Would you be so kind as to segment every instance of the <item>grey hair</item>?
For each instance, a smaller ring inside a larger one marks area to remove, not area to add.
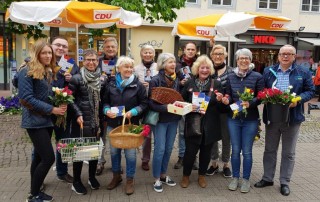
[[[153,52],[153,56],[155,56],[155,50],[153,46],[146,44],[142,46],[140,51],[140,55],[142,58],[142,54],[144,50],[148,49],[152,51]]]
[[[293,46],[289,44],[285,44],[287,45],[282,46],[279,51],[279,53],[281,49],[284,48],[292,48],[294,52],[292,53],[296,54],[296,48]]]
[[[113,42],[117,45],[115,46],[118,47],[118,43],[115,37],[109,37],[105,39],[103,43],[105,46],[105,43],[109,42]]]
[[[87,56],[91,55],[95,55],[97,58],[98,60],[98,53],[93,49],[87,49],[85,50],[84,50],[83,54],[84,60]]]
[[[209,66],[210,70],[210,75],[213,75],[214,73],[213,63],[212,62],[207,55],[202,55],[200,56],[199,56],[193,64],[192,68],[191,69],[193,75],[195,76],[199,75],[199,68],[201,64],[205,64]]]
[[[252,53],[249,49],[245,48],[244,48],[237,50],[235,54],[236,56],[236,60],[238,60],[240,56],[240,55],[244,55],[249,57],[251,62],[252,60]]]
[[[170,53],[162,53],[158,56],[157,65],[157,69],[158,71],[165,68],[169,59],[174,59],[175,62],[176,60],[176,59],[174,55]]]
[[[117,73],[119,68],[120,67],[124,65],[129,64],[133,66],[134,66],[134,60],[131,58],[127,56],[120,56],[117,61],[116,66]]]

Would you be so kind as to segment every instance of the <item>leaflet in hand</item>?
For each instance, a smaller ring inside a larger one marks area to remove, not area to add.
[[[238,110],[238,112],[239,112],[243,110],[243,106],[241,105],[242,101],[240,100],[230,105],[231,110],[233,111]]]
[[[108,75],[109,75],[111,74],[113,69],[115,66],[115,64],[113,60],[102,60],[102,72]]]
[[[60,60],[58,64],[58,65],[60,68],[59,73],[63,74],[62,75],[66,72],[70,73],[75,63],[74,59],[69,57],[70,56],[64,55],[63,55]]]
[[[192,103],[193,104],[199,106],[198,111],[206,111],[209,103],[210,101],[210,96],[208,96],[204,93],[200,92],[193,92]]]
[[[111,111],[112,113],[116,113],[117,118],[119,116],[124,116],[125,114],[125,106],[117,106],[115,107],[111,107]]]

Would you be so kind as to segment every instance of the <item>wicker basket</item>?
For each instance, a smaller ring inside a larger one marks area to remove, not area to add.
[[[171,104],[175,102],[176,101],[184,101],[180,93],[177,91],[173,89],[164,87],[156,87],[152,89],[151,98],[153,100],[161,104]]]
[[[137,134],[131,133],[128,132],[130,127],[134,126],[138,127],[136,125],[132,125],[129,118],[129,124],[127,125],[125,125],[125,116],[124,116],[122,125],[115,128],[111,131],[110,130],[109,136],[111,145],[116,148],[127,149],[137,148],[141,146],[144,140],[144,138],[141,134]]]

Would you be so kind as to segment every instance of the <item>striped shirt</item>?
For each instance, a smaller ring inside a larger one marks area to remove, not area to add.
[[[290,66],[290,68],[285,71],[282,71],[280,64],[276,72],[277,76],[277,82],[275,86],[282,91],[286,91],[288,88],[290,84],[289,77],[289,75],[292,70],[292,66]]]

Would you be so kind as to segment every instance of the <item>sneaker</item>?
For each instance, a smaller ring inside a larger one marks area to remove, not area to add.
[[[153,187],[156,192],[161,193],[163,191],[162,182],[159,180],[158,180],[154,182]]]
[[[227,178],[231,178],[232,176],[232,175],[231,171],[229,167],[224,167],[223,170],[223,176]]]
[[[164,177],[166,178],[160,178],[160,181],[163,183],[167,184],[169,186],[174,186],[177,184],[168,176]]]
[[[250,181],[249,180],[243,179],[242,182],[240,190],[242,193],[248,193],[250,190]]]
[[[95,190],[100,188],[100,184],[97,180],[96,178],[90,178],[88,179],[88,183],[93,191],[94,190]]]
[[[73,177],[67,173],[66,175],[61,176],[57,176],[57,179],[60,181],[67,182],[65,183],[72,184],[73,182]]]
[[[177,157],[179,158],[177,162],[174,166],[174,169],[179,169],[183,167],[183,157]]]
[[[53,201],[53,197],[44,193],[45,192],[39,192],[38,196],[35,196],[29,195],[26,201],[29,202],[48,202]]]
[[[231,182],[228,187],[229,190],[233,191],[237,190],[239,182],[239,179],[237,178],[233,178]]]
[[[215,175],[214,174],[219,172],[219,166],[218,166],[214,168],[213,166],[210,166],[206,173],[207,176]]]
[[[83,182],[74,182],[72,186],[72,190],[75,191],[76,194],[83,195],[87,194],[87,190],[86,189],[82,183]]]

